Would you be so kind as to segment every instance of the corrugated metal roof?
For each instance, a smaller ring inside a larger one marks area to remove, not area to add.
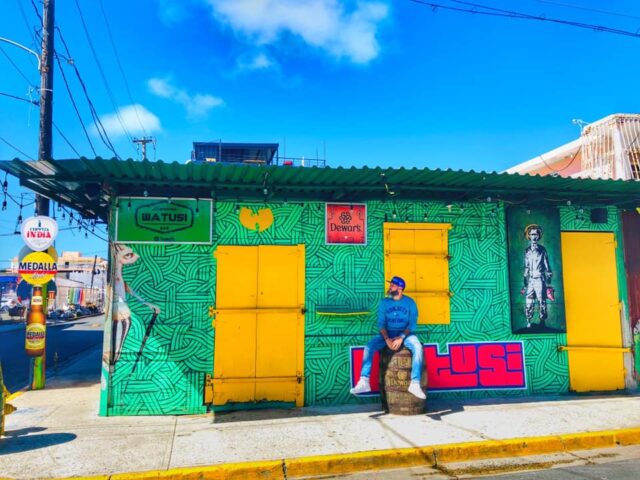
[[[149,196],[186,196],[190,197],[245,200],[264,200],[266,194],[267,200],[286,199],[292,200],[353,201],[372,199],[419,199],[440,198],[454,201],[486,198],[523,201],[531,204],[571,200],[575,203],[591,204],[600,203],[632,207],[640,204],[640,181],[592,180],[501,173],[411,168],[331,168],[215,164],[190,163],[186,164],[97,158],[93,160],[77,159],[44,161],[40,162],[16,160],[0,162],[0,169],[19,178],[21,185],[78,210],[85,215],[105,217],[111,195],[140,196],[146,191]]]

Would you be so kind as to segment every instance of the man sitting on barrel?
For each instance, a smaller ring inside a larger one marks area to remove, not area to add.
[[[374,353],[386,347],[393,351],[399,351],[404,344],[412,353],[412,359],[411,380],[408,391],[420,399],[427,398],[420,385],[423,366],[423,347],[415,333],[418,315],[417,306],[413,299],[403,294],[406,284],[402,278],[395,276],[389,282],[389,288],[387,292],[387,297],[382,300],[379,306],[377,323],[380,333],[371,340],[365,348],[360,379],[357,385],[349,391],[355,395],[371,392],[369,377]]]

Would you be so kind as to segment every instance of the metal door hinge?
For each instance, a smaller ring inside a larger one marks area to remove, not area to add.
[[[205,380],[204,393],[204,403],[207,404],[211,404],[213,401],[214,396],[213,391],[214,387],[213,386],[213,379],[211,374],[206,374]]]

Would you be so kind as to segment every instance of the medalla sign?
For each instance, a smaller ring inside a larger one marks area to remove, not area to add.
[[[120,197],[116,213],[116,242],[129,243],[167,243],[211,244],[212,240],[212,200],[176,198],[136,198]]]

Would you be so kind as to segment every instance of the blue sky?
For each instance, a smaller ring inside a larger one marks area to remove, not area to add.
[[[101,0],[127,82],[119,71],[99,1],[78,0],[108,84],[108,91],[91,52],[75,1],[57,1],[56,21],[119,156],[136,158],[136,151],[116,117],[116,111],[131,136],[150,134],[157,138],[156,159],[184,162],[190,156],[191,142],[211,140],[285,142],[288,156],[313,157],[325,147],[329,166],[368,165],[493,170],[501,170],[577,138],[580,129],[571,120],[577,118],[590,122],[616,112],[637,112],[640,39],[542,22],[451,12],[401,0],[149,0],[141,1]],[[632,0],[530,0],[476,0],[483,5],[633,31],[640,29],[640,2]],[[23,102],[0,96],[0,136],[33,158],[37,155],[38,109]],[[39,76],[31,56],[7,44],[0,45],[21,72],[0,51],[0,92],[27,98],[30,84],[39,85]],[[30,0],[5,0],[0,21],[0,35],[37,49],[32,33],[39,23]],[[76,116],[58,71],[54,87],[54,121],[81,156],[94,156]],[[10,209],[0,213],[0,266],[18,252],[22,240],[12,235],[19,209],[9,201]],[[113,156],[96,135],[86,102],[70,65],[62,65],[98,156]],[[58,240],[58,250],[106,251],[104,242],[64,230]],[[54,158],[72,158],[77,156],[59,135],[54,133]],[[0,141],[0,160],[24,156]],[[446,6],[472,8],[451,0],[432,0]],[[9,191],[18,199],[22,191],[11,178]],[[31,216],[34,207],[28,206],[22,215]],[[58,37],[55,49],[65,53]]]

